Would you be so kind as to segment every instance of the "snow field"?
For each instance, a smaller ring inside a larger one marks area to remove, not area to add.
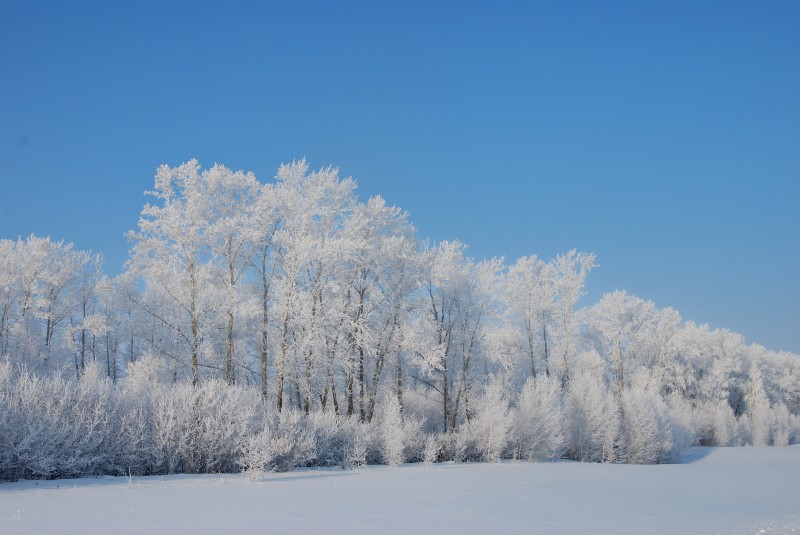
[[[246,474],[189,475],[138,477],[110,477],[47,481],[24,481],[0,484],[0,533],[250,533],[540,533],[545,534],[800,533],[800,500],[796,494],[800,467],[800,445],[781,448],[694,448],[687,451],[681,464],[643,466],[566,462],[544,463],[510,462],[495,464],[436,464],[429,468],[413,463],[394,468],[373,465],[362,470],[306,469],[280,474],[270,473],[253,483]]]

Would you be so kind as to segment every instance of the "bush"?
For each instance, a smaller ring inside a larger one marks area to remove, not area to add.
[[[603,379],[597,372],[603,367],[596,353],[589,353],[582,357],[568,386],[566,400],[569,454],[573,459],[583,462],[614,462],[618,460],[618,449],[620,434],[620,424],[619,407],[615,398],[609,391]]]
[[[645,388],[635,386],[629,389],[624,390],[622,396],[622,408],[624,436],[623,443],[626,462],[634,464],[650,464],[667,462],[675,456],[672,426],[668,408],[660,396]]]
[[[561,388],[558,379],[546,376],[540,376],[535,379],[531,378],[526,381],[518,400],[516,409],[513,413],[513,422],[512,441],[515,457],[532,461],[548,461],[560,458],[565,452],[566,441],[563,428],[564,414]]]
[[[311,427],[305,422],[303,414],[297,411],[287,411],[280,412],[275,420],[256,433],[244,438],[242,442],[242,454],[239,459],[239,464],[250,476],[251,480],[256,480],[265,472],[269,471],[280,472],[288,471],[312,461],[315,456],[315,438]]]
[[[483,394],[476,402],[475,415],[468,427],[472,441],[480,459],[486,462],[499,462],[504,456],[509,440],[512,422],[506,389],[501,380],[496,377],[485,387]]]
[[[732,409],[727,402],[721,400],[704,403],[696,408],[698,427],[698,437],[700,446],[729,446],[740,445],[749,441],[749,434],[750,424],[748,415],[744,415],[737,421]]]

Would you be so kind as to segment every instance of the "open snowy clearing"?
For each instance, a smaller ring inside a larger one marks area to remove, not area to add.
[[[285,533],[564,533],[800,533],[800,502],[797,492],[800,470],[800,445],[783,448],[693,448],[686,453],[683,464],[645,466],[572,463],[439,464],[429,468],[411,464],[398,468],[370,467],[358,472],[329,469],[270,474],[255,484],[245,475],[142,477],[111,477],[50,481],[24,481],[0,484],[0,533],[222,533]]]

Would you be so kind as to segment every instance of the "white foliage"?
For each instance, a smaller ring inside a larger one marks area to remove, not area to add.
[[[400,406],[395,396],[388,395],[383,402],[383,412],[380,427],[382,454],[385,463],[390,466],[398,466],[405,461],[405,455],[404,451],[406,438]]]
[[[141,393],[145,391],[149,391],[160,385],[167,384],[171,382],[170,372],[164,360],[150,353],[146,353],[136,361],[128,363],[127,376],[123,383],[125,388],[134,393]]]
[[[634,464],[650,464],[667,462],[676,456],[671,419],[668,407],[660,397],[650,390],[637,385],[623,391],[622,396],[623,446],[626,462]]]
[[[432,466],[437,460],[442,448],[441,442],[437,434],[431,434],[426,437],[423,455],[423,464],[426,468]]]
[[[296,411],[283,411],[274,422],[266,426],[259,432],[250,436],[244,444],[244,454],[241,459],[240,463],[245,470],[251,474],[251,479],[258,479],[263,472],[268,471],[283,472],[291,470],[308,462],[314,458],[316,445],[314,435],[303,420],[302,414]]]
[[[750,426],[750,443],[754,446],[765,446],[769,444],[771,431],[773,426],[772,416],[773,416],[768,399],[764,390],[763,382],[760,370],[757,365],[753,365],[750,370],[750,387],[745,399]]]
[[[532,461],[548,461],[560,458],[565,453],[566,441],[563,428],[564,422],[563,394],[558,379],[540,375],[534,379],[530,377],[523,387],[514,414],[513,437],[518,457]]]
[[[576,460],[587,462],[615,462],[618,458],[617,446],[620,434],[620,423],[619,408],[616,398],[609,390],[599,373],[605,367],[596,352],[588,352],[581,357],[569,382],[566,400],[566,407],[568,430],[568,441],[571,454]]]
[[[698,424],[696,414],[689,401],[674,393],[666,398],[666,402],[670,412],[670,416],[672,423],[674,450],[676,454],[682,449],[688,447],[698,444]]]
[[[368,445],[367,440],[362,433],[356,433],[349,448],[346,453],[345,467],[351,467],[358,470],[362,469],[367,463]]]
[[[791,443],[792,433],[792,416],[784,404],[780,403],[773,408],[772,421],[774,425],[772,439],[772,445],[779,447],[787,446]]]
[[[696,409],[699,431],[699,441],[701,445],[710,446],[730,446],[739,445],[742,441],[741,432],[743,429],[746,435],[749,428],[749,418],[743,414],[742,425],[738,422],[730,406],[726,401],[714,401],[701,405]]]
[[[596,305],[575,311],[596,257],[573,250],[548,262],[531,256],[507,266],[502,259],[477,261],[467,257],[465,244],[448,240],[429,247],[417,242],[407,214],[376,196],[359,203],[354,182],[331,167],[311,171],[305,159],[281,166],[273,182],[261,183],[251,174],[216,165],[204,171],[194,159],[179,166],[158,168],[151,203],[142,209],[126,273],[112,280],[101,275],[102,258],[44,237],[0,241],[0,391],[0,478],[53,477],[106,473],[148,473],[287,470],[297,466],[356,466],[451,459],[495,461],[512,456],[539,461],[567,456],[581,461],[664,462],[686,445],[784,445],[800,441],[800,362],[796,355],[768,351],[727,330],[681,321],[678,313],[619,291],[606,295]]]
[[[486,386],[483,394],[479,399],[476,405],[475,415],[471,423],[471,428],[478,452],[485,462],[499,462],[502,457],[508,443],[510,431],[512,426],[512,421],[506,388],[502,381],[499,377],[495,377]]]

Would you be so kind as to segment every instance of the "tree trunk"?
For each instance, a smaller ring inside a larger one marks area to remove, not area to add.
[[[373,371],[372,383],[370,389],[370,391],[367,402],[366,419],[368,422],[372,420],[377,394],[378,385],[380,381],[380,377],[385,359],[384,355],[379,355],[376,361],[375,367]]]
[[[543,311],[541,320],[542,322],[542,329],[544,349],[544,356],[545,370],[546,376],[550,377],[549,362],[549,353],[547,336],[547,332],[545,320],[545,315]]]
[[[398,362],[397,369],[397,397],[400,409],[401,414],[405,413],[404,412],[403,391],[403,376],[402,367]]]
[[[228,304],[227,319],[226,363],[226,380],[228,385],[235,384],[233,361],[234,343],[234,309],[233,300],[231,299]],[[235,255],[233,249],[233,240],[231,236],[227,237],[227,254],[229,277],[229,292],[234,293],[234,288],[236,283],[235,268]]]
[[[199,381],[198,372],[198,360],[199,338],[197,317],[196,310],[196,285],[194,265],[194,247],[192,244],[192,258],[188,265],[190,289],[190,309],[191,331],[192,338],[191,341],[191,356],[192,378],[192,383],[195,387]]]
[[[278,377],[277,406],[278,412],[282,412],[283,404],[286,361],[288,348],[289,324],[294,287],[297,276],[297,269],[292,269],[285,294],[284,303],[284,308],[278,370]]]
[[[289,307],[288,302],[289,298],[287,295],[287,305],[284,313],[282,335],[280,350],[278,370],[277,401],[277,408],[278,412],[282,412],[284,392],[285,364],[288,340]]]
[[[347,415],[351,417],[354,411],[353,386],[354,379],[352,367],[353,369],[352,357],[350,357],[351,363],[348,370],[346,384],[347,410]]]
[[[272,275],[268,278],[266,273],[266,269],[268,248],[266,246],[261,253],[262,305],[262,329],[260,358],[261,364],[261,394],[263,399],[266,400],[268,396],[268,348],[269,336],[268,332],[269,324],[269,291]]]
[[[107,373],[107,377],[111,378],[112,375],[111,370],[111,365],[109,341],[109,335],[107,331],[106,336],[106,355]]]
[[[621,334],[617,341],[617,354],[616,371],[617,379],[616,377],[617,388],[619,396],[621,396],[623,391],[624,386],[623,365],[623,359],[621,341]]]
[[[7,348],[8,342],[8,335],[6,334],[6,330],[7,318],[9,314],[10,306],[8,302],[8,298],[4,301],[3,312],[0,318],[0,354],[4,355],[8,352]]]
[[[443,373],[442,371],[443,379],[443,388],[442,392],[443,406],[443,432],[447,432],[449,425],[449,408],[448,385],[446,363],[445,359],[445,365]]]
[[[312,299],[311,322],[309,330],[309,336],[313,336],[316,325],[316,319],[318,306],[321,306],[321,290],[320,286],[322,270],[322,264],[318,263],[314,289],[312,292]],[[313,344],[307,351],[305,359],[305,381],[304,410],[305,414],[309,414],[310,409],[312,372],[313,352]]]
[[[235,383],[233,367],[233,352],[234,344],[233,339],[234,317],[233,311],[229,309],[227,316],[227,330],[226,353],[226,380],[228,385],[232,385]]]
[[[528,346],[529,357],[531,362],[531,373],[533,378],[536,379],[536,369],[534,339],[533,326],[531,322],[526,315],[525,321],[526,325],[527,338]]]

